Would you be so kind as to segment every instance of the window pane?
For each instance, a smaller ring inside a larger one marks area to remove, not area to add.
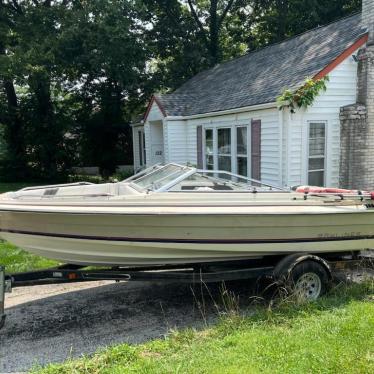
[[[245,127],[238,127],[237,130],[237,154],[240,155],[247,155],[247,128]]]
[[[323,156],[325,153],[325,139],[323,138],[316,138],[314,139],[310,139],[309,148],[309,155],[312,156]]]
[[[206,154],[213,154],[213,131],[212,129],[208,129],[206,130],[205,131],[205,150]]]
[[[218,169],[221,170],[227,171],[231,172],[231,157],[229,156],[219,156],[218,159]]]
[[[311,123],[309,129],[309,156],[321,156],[325,155],[325,124],[323,123]]]
[[[325,124],[323,123],[310,123],[309,136],[311,138],[316,138],[320,137],[324,138],[325,136]]]
[[[238,157],[237,160],[237,174],[244,176],[247,176],[247,157]]]
[[[207,155],[206,158],[206,167],[208,170],[212,170],[214,169],[214,165],[213,156],[211,155]]]
[[[218,129],[218,154],[231,154],[231,129],[226,128],[224,129]]]
[[[309,170],[311,171],[315,170],[319,170],[324,169],[324,165],[325,159],[323,158],[310,158],[309,161]]]
[[[313,172],[309,172],[308,184],[312,186],[316,186],[320,187],[324,186],[324,171],[311,171]]]

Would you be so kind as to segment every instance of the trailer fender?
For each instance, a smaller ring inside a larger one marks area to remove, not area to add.
[[[274,280],[278,281],[282,281],[287,280],[290,276],[295,266],[305,261],[313,261],[318,263],[324,267],[327,273],[330,281],[332,278],[332,271],[330,266],[325,260],[318,256],[310,254],[300,253],[295,253],[297,254],[292,254],[285,257],[281,260],[278,263],[275,267],[273,273]]]

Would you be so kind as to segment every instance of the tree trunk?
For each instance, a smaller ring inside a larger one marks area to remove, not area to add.
[[[46,73],[36,73],[29,76],[29,82],[30,90],[35,100],[34,111],[34,126],[38,128],[40,134],[43,138],[43,142],[36,142],[35,150],[38,148],[37,160],[40,164],[41,177],[44,178],[53,180],[58,177],[57,162],[56,152],[60,139],[60,135],[56,126],[50,87],[50,80]]]
[[[210,41],[210,49],[211,61],[213,66],[217,64],[219,61],[219,37],[217,8],[218,4],[218,0],[211,0],[210,11],[210,21],[209,25]]]
[[[281,41],[285,39],[287,35],[287,25],[288,7],[287,0],[277,0],[276,3],[278,19],[277,22],[278,34],[276,40],[277,41]]]

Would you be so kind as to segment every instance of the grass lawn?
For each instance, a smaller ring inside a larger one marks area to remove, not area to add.
[[[46,268],[51,267],[57,264],[57,262],[33,255],[18,248],[6,242],[0,241],[0,265],[6,266],[6,272],[9,273],[29,271],[37,269]]]
[[[222,317],[217,326],[200,331],[189,330],[173,333],[166,339],[153,341],[142,345],[129,345],[125,344],[109,348],[94,355],[77,360],[71,360],[61,365],[52,365],[34,370],[39,374],[66,373],[158,373],[215,373],[219,374],[254,373],[374,373],[374,282],[366,284],[338,288],[329,295],[312,304],[297,306],[292,303],[286,303],[271,310],[264,307],[258,308],[254,314],[244,317],[236,312]]]

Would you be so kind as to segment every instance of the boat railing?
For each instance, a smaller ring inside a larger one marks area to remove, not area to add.
[[[77,186],[92,185],[95,183],[87,182],[76,182],[72,183],[62,184],[48,185],[40,186],[26,187],[18,191],[23,191],[21,192],[28,191],[43,189],[56,188],[72,187]]]
[[[329,193],[325,192],[319,193],[306,193],[298,192],[302,195],[304,195],[304,199],[307,200],[309,196],[310,197],[325,198],[330,198],[334,200],[334,201],[339,200],[339,201],[350,200],[356,200],[361,202],[366,201],[373,201],[373,197],[371,193],[354,194],[344,193]]]

